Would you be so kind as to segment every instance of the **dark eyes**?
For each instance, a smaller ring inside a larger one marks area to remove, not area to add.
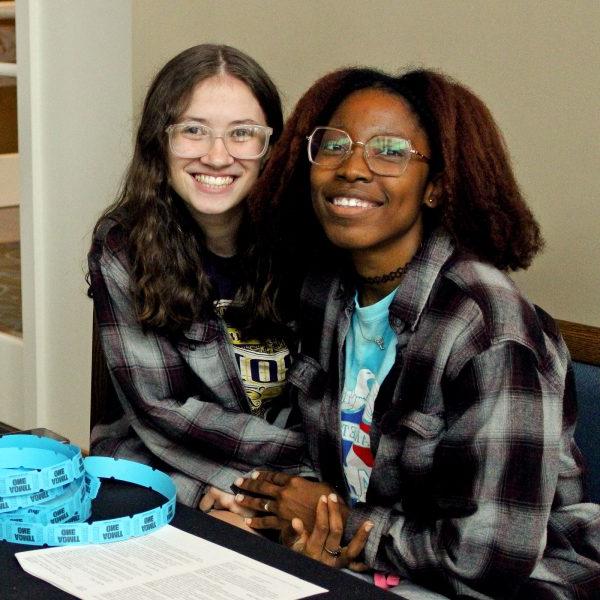
[[[404,158],[410,151],[409,147],[406,141],[400,138],[375,138],[368,143],[369,151],[374,157],[389,158]]]
[[[210,136],[211,132],[209,128],[198,124],[186,124],[182,126],[181,131],[182,134],[193,138],[199,138],[207,136]]]
[[[255,128],[242,126],[233,128],[228,131],[228,137],[234,141],[238,141],[240,142],[247,141],[251,139],[255,136]]]
[[[341,152],[346,152],[349,146],[348,140],[343,138],[340,139],[323,140],[320,150],[326,152],[334,153]]]

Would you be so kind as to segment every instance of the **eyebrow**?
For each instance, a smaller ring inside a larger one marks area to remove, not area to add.
[[[232,121],[228,124],[231,126],[246,124],[262,125],[254,119],[248,118],[246,119],[240,119]],[[181,118],[183,122],[195,122],[208,125],[210,121],[206,119],[198,117],[190,116],[183,116]]]
[[[411,138],[406,133],[394,132],[389,132],[385,131],[385,132],[376,133],[370,136],[368,139],[375,137],[381,136],[394,137],[398,137],[403,139],[410,140]],[[345,132],[349,135],[349,133],[345,127],[338,125],[330,124],[326,126],[332,128],[341,130]]]

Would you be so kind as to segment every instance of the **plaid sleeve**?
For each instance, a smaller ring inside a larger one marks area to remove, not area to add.
[[[102,341],[108,365],[129,423],[150,454],[189,478],[227,490],[235,478],[255,468],[279,469],[291,472],[306,471],[304,437],[301,432],[274,426],[259,417],[240,411],[237,397],[238,373],[224,338],[212,343],[213,353],[201,347],[194,351],[195,372],[184,359],[176,343],[166,337],[142,330],[136,318],[131,296],[127,260],[118,244],[105,239],[95,239],[89,259],[92,292]]]
[[[436,495],[437,509],[422,519],[408,518],[400,505],[383,508],[363,505],[352,511],[347,524],[346,536],[350,536],[365,519],[369,518],[375,525],[370,535],[365,552],[367,563],[377,569],[395,570],[428,587],[443,589],[458,597],[511,597],[532,571],[546,544],[546,530],[558,477],[562,419],[562,392],[547,379],[530,349],[516,342],[507,341],[493,345],[467,362],[452,383],[449,394],[458,400],[447,414],[448,426],[435,453],[433,470],[438,491]]]

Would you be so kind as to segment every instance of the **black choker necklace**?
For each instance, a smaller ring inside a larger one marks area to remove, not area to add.
[[[384,283],[398,279],[402,277],[407,270],[408,264],[396,269],[386,274],[369,277],[365,277],[357,274],[357,276],[360,282],[368,284],[379,284]]]
[[[422,241],[414,254],[406,264],[388,273],[369,277],[362,276],[357,273],[356,276],[359,282],[366,284],[377,284],[386,283],[401,278],[408,269],[411,263],[420,251],[422,247]]]

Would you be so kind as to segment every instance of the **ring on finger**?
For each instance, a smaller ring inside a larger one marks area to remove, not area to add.
[[[342,549],[339,545],[337,548],[332,550],[326,547],[324,547],[325,552],[331,556],[335,558],[339,558],[342,553]]]
[[[269,509],[269,501],[266,501],[263,507],[264,512],[270,512]]]

